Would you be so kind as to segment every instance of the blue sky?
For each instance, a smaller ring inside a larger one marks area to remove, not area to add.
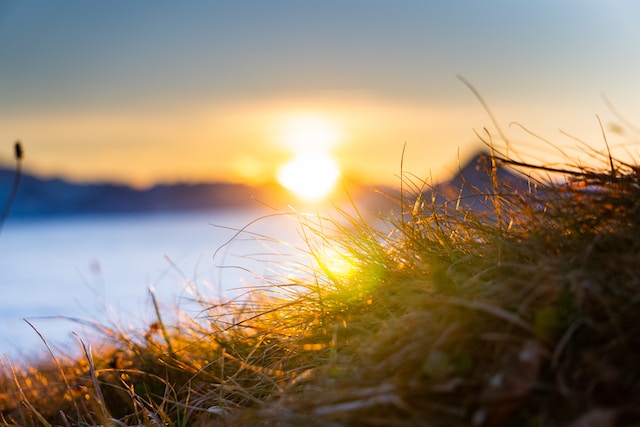
[[[479,146],[472,130],[492,125],[479,104],[455,75],[462,75],[478,88],[504,126],[516,120],[560,144],[576,145],[557,132],[559,128],[599,145],[598,113],[606,124],[615,119],[603,101],[603,94],[633,122],[640,108],[640,90],[636,81],[640,71],[640,3],[628,1],[377,1],[130,1],[6,0],[0,4],[0,157],[9,158],[12,141],[21,137],[27,150],[27,165],[35,171],[81,179],[110,179],[146,184],[155,181],[210,179],[268,179],[288,154],[272,131],[287,115],[310,112],[336,121],[344,130],[344,140],[334,150],[344,172],[390,182],[398,171],[402,144],[407,143],[408,164],[419,175],[454,167],[459,152],[468,154]],[[523,153],[553,152],[510,127]],[[242,175],[240,165],[250,157],[256,166],[253,177]],[[638,136],[631,133],[620,136],[623,143]]]

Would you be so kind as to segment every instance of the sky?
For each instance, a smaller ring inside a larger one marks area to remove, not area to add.
[[[14,141],[20,138],[26,150],[24,168],[35,173],[85,181],[117,181],[144,187],[158,182],[199,181],[265,182],[273,180],[287,161],[304,152],[309,156],[329,155],[342,175],[373,183],[397,183],[401,169],[421,177],[441,177],[455,170],[460,162],[484,146],[478,137],[486,127],[497,145],[506,146],[476,96],[457,76],[462,76],[479,91],[509,141],[509,150],[551,164],[563,149],[588,146],[601,151],[604,146],[599,117],[612,146],[623,146],[623,155],[635,156],[640,107],[640,3],[631,0],[443,1],[412,0],[236,1],[95,0],[1,0],[0,5],[0,162],[10,163]],[[627,119],[632,126],[622,129],[613,124]],[[514,121],[542,137],[533,138]]]

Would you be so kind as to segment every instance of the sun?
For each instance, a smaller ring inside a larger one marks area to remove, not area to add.
[[[331,153],[333,149],[343,138],[343,132],[337,122],[322,114],[299,113],[286,115],[281,123],[278,138],[280,142],[285,144],[292,153],[290,160],[278,168],[277,179],[282,186],[291,191],[299,198],[308,202],[318,202],[327,197],[332,191],[340,175],[338,165]]]
[[[278,181],[281,185],[294,193],[300,198],[309,202],[316,202],[328,196],[333,189],[340,175],[339,169],[333,158],[328,153],[308,151],[298,154],[289,161],[279,168],[277,177]]]

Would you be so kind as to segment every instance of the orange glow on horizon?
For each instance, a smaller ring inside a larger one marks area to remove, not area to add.
[[[471,120],[483,112],[436,105],[404,103],[357,94],[342,93],[317,96],[284,97],[195,105],[183,108],[137,112],[85,111],[35,112],[26,116],[0,117],[0,136],[10,141],[18,137],[24,142],[26,154],[25,171],[46,176],[57,176],[78,181],[106,181],[124,183],[144,188],[160,183],[189,182],[234,182],[255,185],[274,182],[286,163],[303,156],[329,157],[334,165],[327,169],[330,178],[338,168],[340,176],[371,183],[396,184],[403,146],[406,142],[405,170],[423,178],[433,172],[437,179],[439,167],[445,163],[455,170],[458,147],[475,138],[472,131],[460,125],[460,115]],[[9,155],[0,151],[0,162]]]

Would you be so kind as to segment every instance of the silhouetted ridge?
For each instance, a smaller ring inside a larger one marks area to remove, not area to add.
[[[109,183],[73,183],[59,178],[45,179],[24,173],[10,216],[72,215],[94,213],[122,213],[188,211],[238,207],[255,205],[255,198],[266,190],[241,184],[225,183],[213,183],[157,185],[148,189],[140,190],[124,185]],[[13,178],[14,172],[6,169],[0,169],[0,200],[5,200],[8,196]]]
[[[504,196],[517,194],[524,195],[530,192],[529,181],[519,174],[513,172],[497,161],[493,171],[491,155],[486,152],[479,152],[466,163],[450,180],[434,185],[428,195],[430,199],[432,190],[435,196],[435,202],[437,206],[450,203],[455,203],[474,210],[486,210],[488,199],[497,194]]]
[[[75,183],[57,178],[47,179],[24,173],[10,215],[13,216],[67,215],[100,213],[135,213],[208,210],[221,208],[256,207],[257,201],[273,200],[282,189],[276,186],[253,186],[230,183],[194,183],[160,184],[145,190],[140,190],[124,185],[109,183]],[[424,194],[426,200],[432,200],[431,195],[435,195],[436,206],[455,204],[476,210],[486,210],[488,197],[494,194],[494,182],[491,169],[491,158],[488,153],[480,152],[465,164],[450,180],[436,184]],[[509,193],[528,194],[528,180],[498,164],[496,171],[498,190],[501,194]],[[15,172],[10,169],[0,168],[0,201],[6,200],[9,195]],[[365,192],[361,191],[358,201],[365,205],[390,207],[378,199],[370,200],[364,196]],[[387,194],[393,194],[395,190],[389,188]]]

